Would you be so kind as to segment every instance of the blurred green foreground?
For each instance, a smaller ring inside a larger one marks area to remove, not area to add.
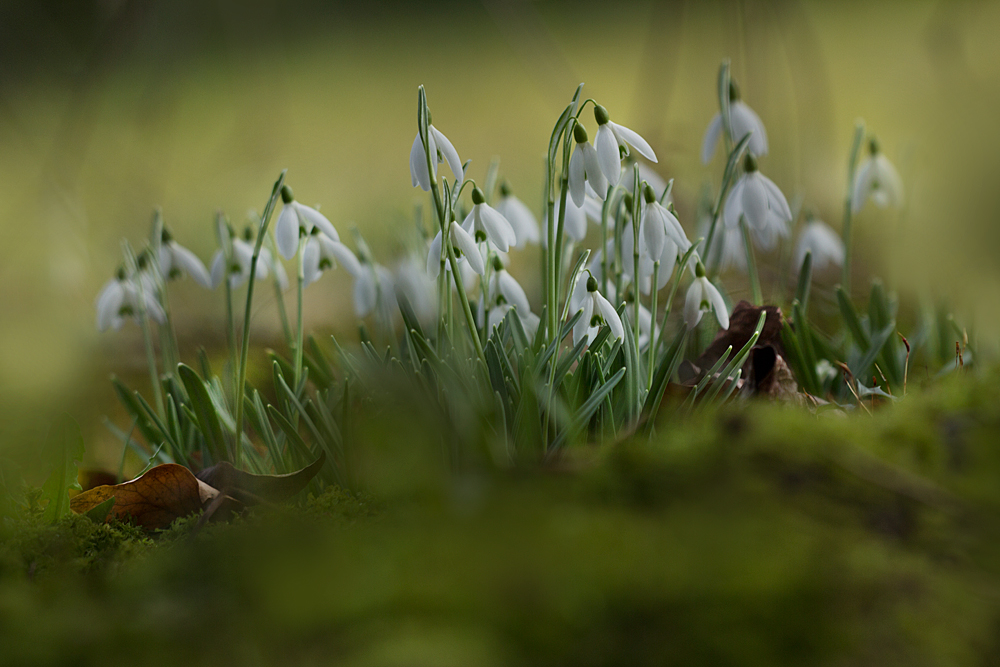
[[[371,495],[353,496],[335,491],[307,500],[304,510],[259,511],[234,525],[214,525],[194,535],[192,519],[151,542],[129,527],[98,525],[79,517],[48,528],[25,516],[6,527],[0,546],[0,651],[4,664],[145,665],[854,665],[889,666],[996,665],[1000,656],[1000,460],[994,437],[1000,425],[1000,380],[995,373],[981,380],[958,376],[895,409],[845,420],[760,405],[684,421],[668,437],[560,459],[545,472],[450,473],[438,466],[432,439],[421,440],[418,416],[366,421],[360,482]]]

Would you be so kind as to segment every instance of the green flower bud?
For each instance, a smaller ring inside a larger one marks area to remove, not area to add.
[[[144,249],[143,252],[138,255],[136,259],[137,266],[140,270],[145,269],[149,262],[149,257],[147,252]]]
[[[576,123],[573,130],[574,136],[575,141],[580,144],[585,143],[590,139],[586,130],[580,123]]]
[[[117,270],[115,275],[118,281],[124,281],[127,276],[124,266],[120,266]]]
[[[739,101],[741,98],[739,88],[735,81],[732,79],[730,79],[729,92],[729,97],[731,102]]]
[[[644,197],[647,204],[653,204],[656,200],[656,196],[654,191],[651,186],[645,182],[643,190]]]
[[[253,240],[254,236],[254,232],[251,226],[247,225],[243,231],[243,239],[248,242]]]
[[[599,125],[603,125],[609,122],[610,118],[608,113],[606,109],[601,105],[595,104],[594,109],[595,120]]]
[[[498,272],[504,269],[503,264],[501,260],[498,256],[493,256],[493,266],[494,270]]]
[[[507,197],[512,193],[511,189],[506,181],[503,181],[500,186],[500,192],[502,197]]]
[[[752,154],[748,152],[746,155],[744,162],[744,168],[747,173],[751,173],[758,170],[758,163],[756,157]]]
[[[281,189],[281,194],[282,200],[284,204],[289,204],[293,202],[294,198],[292,190],[288,185],[283,185]]]
[[[586,286],[587,286],[587,291],[592,293],[598,291],[598,283],[596,279],[591,275],[588,278]]]
[[[483,191],[477,186],[472,189],[472,200],[475,205],[485,204],[485,197]]]
[[[173,239],[172,235],[166,227],[163,227],[161,234],[161,243],[169,243]]]
[[[706,276],[706,271],[704,265],[699,261],[696,265],[695,273],[697,278],[702,278]]]
[[[877,138],[873,134],[869,140],[869,151],[872,156],[877,155],[880,151],[880,145]]]

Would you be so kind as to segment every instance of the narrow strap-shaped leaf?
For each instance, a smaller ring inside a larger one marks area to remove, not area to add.
[[[228,456],[220,422],[214,406],[203,381],[193,369],[183,364],[178,364],[178,374],[186,389],[191,403],[191,408],[197,420],[207,448],[215,461],[227,460]]]
[[[837,297],[839,306],[844,322],[855,341],[861,349],[866,350],[871,347],[871,339],[863,328],[859,317],[849,297],[842,287],[837,287]]]
[[[798,281],[795,298],[802,306],[803,313],[807,312],[812,279],[812,255],[811,251],[807,250],[799,271]]]
[[[653,382],[643,406],[643,414],[647,416],[648,424],[652,425],[659,409],[663,393],[683,359],[683,350],[689,333],[685,324],[681,328],[673,342],[661,359],[654,374]]]
[[[557,449],[564,444],[568,435],[574,434],[588,422],[596,410],[615,387],[626,373],[626,369],[622,368],[587,399],[575,413],[569,426],[558,435],[551,445],[551,449]]]

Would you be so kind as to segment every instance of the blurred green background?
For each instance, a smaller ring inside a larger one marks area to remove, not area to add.
[[[100,420],[116,408],[107,373],[142,372],[141,337],[136,327],[98,335],[94,327],[93,298],[118,265],[122,236],[137,244],[146,236],[153,206],[160,206],[176,237],[207,261],[214,250],[213,215],[221,208],[240,227],[249,208],[261,209],[281,168],[303,203],[318,204],[349,242],[351,225],[360,227],[384,262],[400,251],[399,231],[408,227],[422,192],[411,188],[407,158],[415,130],[416,87],[426,84],[436,126],[447,134],[480,180],[494,155],[520,197],[539,210],[544,152],[552,124],[579,81],[615,118],[646,136],[660,157],[658,172],[673,178],[681,220],[692,234],[695,202],[704,183],[718,181],[719,157],[707,168],[697,159],[703,132],[715,109],[715,76],[721,59],[729,57],[747,102],[764,118],[772,147],[761,168],[792,198],[797,196],[835,227],[839,226],[846,159],[855,118],[863,117],[901,171],[907,188],[906,210],[892,214],[868,207],[856,221],[859,290],[869,274],[880,274],[905,298],[947,296],[989,341],[1000,324],[1000,227],[997,223],[1000,129],[996,120],[1000,91],[1000,4],[987,2],[693,2],[575,3],[486,0],[480,3],[325,2],[145,1],[111,0],[71,3],[26,0],[3,3],[0,18],[0,454],[29,462],[55,411],[70,411],[95,443],[112,440]],[[222,299],[185,280],[171,294],[185,351],[224,340]],[[335,271],[307,291],[308,327],[353,330],[348,277]],[[256,342],[278,342],[273,296],[262,291],[254,321]],[[518,260],[528,276],[534,268],[535,255]]]

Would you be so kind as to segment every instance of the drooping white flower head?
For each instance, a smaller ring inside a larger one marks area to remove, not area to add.
[[[773,249],[778,237],[787,237],[789,233],[787,223],[792,220],[792,215],[785,197],[772,181],[759,172],[756,160],[753,155],[747,155],[745,162],[745,172],[731,189],[725,201],[724,221],[729,228],[739,228],[741,216],[745,217],[756,242],[764,250]]]
[[[572,198],[568,198],[566,204],[566,211],[563,222],[564,236],[576,242],[583,241],[587,233],[587,220],[593,210],[592,203],[596,201],[588,195],[585,200],[583,207],[577,206]],[[543,226],[547,233],[541,234],[541,244],[543,248],[548,248],[547,216]],[[554,222],[558,224],[560,205],[558,197],[553,206]],[[600,221],[600,206],[596,206],[597,220]]]
[[[852,188],[852,211],[855,215],[862,209],[866,201],[870,199],[880,208],[892,207],[897,208],[901,206],[903,198],[903,185],[896,169],[880,150],[877,140],[872,138],[869,143],[869,157],[858,167]]]
[[[522,201],[512,194],[508,185],[505,181],[500,187],[501,197],[496,207],[496,211],[507,220],[514,232],[516,241],[513,245],[519,248],[531,243],[535,244],[539,243],[539,229],[537,220],[532,212]]]
[[[648,254],[654,262],[659,261],[663,255],[666,243],[669,239],[674,245],[674,257],[678,249],[683,253],[687,252],[691,245],[682,227],[674,214],[656,200],[656,196],[652,188],[647,184],[644,190],[644,212],[641,223],[641,232]]]
[[[581,273],[578,277],[571,296],[570,309],[572,315],[582,310],[582,315],[573,328],[573,340],[574,346],[584,339],[590,342],[599,332],[601,327],[605,325],[610,327],[612,340],[624,339],[624,330],[621,320],[612,304],[598,291],[598,284],[596,279],[588,273]]]
[[[314,227],[334,241],[339,241],[339,236],[335,228],[325,216],[318,211],[295,201],[291,190],[287,185],[282,187],[281,195],[283,202],[283,208],[275,226],[274,234],[279,253],[286,259],[291,259],[297,252],[300,234],[309,235]]]
[[[480,188],[474,186],[472,193],[473,207],[463,222],[462,227],[467,232],[478,242],[491,241],[501,252],[507,252],[512,245],[516,245],[517,238],[513,228],[506,218],[486,203],[484,194]]]
[[[639,134],[628,128],[610,121],[609,114],[603,106],[595,104],[594,109],[595,118],[598,124],[598,129],[595,139],[595,146],[601,171],[609,183],[617,184],[622,175],[621,155],[623,151],[627,154],[630,146],[652,162],[657,162],[656,155],[648,143]]]
[[[489,280],[486,295],[480,299],[477,311],[477,323],[481,327],[487,324],[489,333],[499,323],[510,309],[514,308],[526,329],[532,317],[528,299],[523,289],[517,281],[506,269],[500,257],[493,256],[493,271]],[[486,304],[490,305],[488,322],[484,322],[486,318]]]
[[[738,227],[729,227],[727,224],[721,232],[720,270],[724,271],[734,268],[742,272],[747,272],[747,257],[741,229]]]
[[[586,193],[586,185],[590,185],[596,196],[602,200],[606,198],[608,187],[608,181],[602,170],[596,150],[589,142],[589,137],[584,127],[580,123],[575,123],[573,132],[576,145],[570,160],[568,177],[570,194],[574,203],[581,208],[584,204]]]
[[[158,258],[161,274],[164,280],[173,280],[181,278],[186,272],[200,285],[207,288],[212,288],[211,276],[205,266],[193,252],[174,241],[169,231],[165,227],[162,232],[160,249]]]
[[[127,276],[124,268],[120,268],[115,276],[103,286],[96,300],[96,324],[98,331],[103,332],[110,328],[116,330],[120,329],[126,317],[133,317],[137,322],[143,309],[148,317],[160,324],[165,323],[165,312],[147,283],[141,277],[135,281]]]
[[[462,255],[456,258],[460,266],[463,261],[467,260],[470,267],[475,274],[481,275],[485,274],[485,263],[479,246],[470,234],[460,225],[453,220],[449,229],[452,244],[457,255]],[[437,278],[440,272],[440,263],[442,248],[442,238],[439,231],[430,244],[427,257],[427,273],[433,278]],[[450,263],[445,262],[446,270],[451,270]],[[463,273],[463,281],[466,276]]]
[[[355,261],[356,266],[352,294],[355,316],[360,319],[365,317],[379,307],[383,317],[388,320],[398,308],[395,298],[395,289],[392,273],[382,265]]]
[[[767,133],[761,120],[755,112],[741,100],[738,88],[734,82],[730,81],[730,113],[731,135],[730,139],[733,144],[737,143],[748,133],[752,133],[747,149],[750,154],[758,157],[766,155],[768,151],[768,144]],[[723,129],[723,121],[720,111],[713,118],[708,127],[704,136],[701,155],[703,164],[707,164],[711,161]]]
[[[807,252],[811,252],[813,269],[820,271],[830,265],[842,266],[845,258],[845,251],[843,242],[840,236],[825,223],[817,219],[810,219],[800,233],[794,256],[795,269],[800,268]]]
[[[684,310],[684,320],[688,329],[693,329],[700,321],[704,312],[713,311],[719,324],[722,329],[729,329],[729,314],[723,298],[717,288],[707,279],[703,265],[699,262],[696,267],[696,276],[687,292]]]
[[[227,265],[224,251],[220,249],[215,252],[210,269],[211,285],[213,289],[220,285],[227,275],[231,289],[236,289],[249,279],[254,247],[252,229],[247,227],[244,233],[244,238],[232,238],[232,261]],[[272,255],[268,248],[262,246],[259,254],[255,276],[257,280],[265,280],[269,275],[271,269],[275,270],[280,289],[284,290],[288,288],[288,279],[283,266]]]
[[[432,125],[428,125],[428,143],[432,157],[431,163],[435,171],[432,176],[428,171],[428,163],[422,142],[418,131],[411,148],[410,161],[411,180],[414,187],[418,186],[428,192],[431,188],[431,181],[437,179],[437,165],[442,161],[446,161],[456,180],[461,180],[464,176],[463,165],[455,148],[445,135],[439,131]]]
[[[303,253],[303,284],[308,285],[318,280],[324,271],[335,267],[338,261],[351,275],[356,277],[360,269],[358,261],[353,252],[339,241],[335,241],[314,229],[306,243]]]

